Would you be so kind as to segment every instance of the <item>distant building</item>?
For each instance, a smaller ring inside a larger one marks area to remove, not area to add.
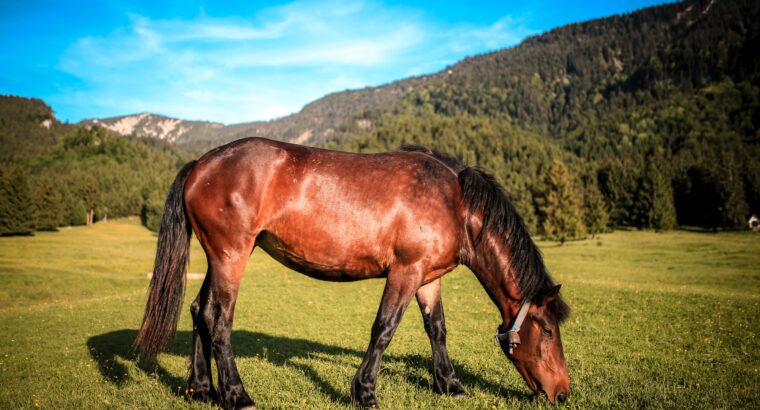
[[[760,232],[760,218],[758,218],[758,216],[753,214],[748,221],[748,225],[751,230],[755,231]]]

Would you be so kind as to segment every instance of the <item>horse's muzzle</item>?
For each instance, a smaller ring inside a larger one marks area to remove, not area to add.
[[[558,403],[562,403],[566,401],[568,397],[568,394],[562,391],[556,394],[555,401]]]

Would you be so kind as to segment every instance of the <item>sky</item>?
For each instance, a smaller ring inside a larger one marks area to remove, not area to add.
[[[149,112],[185,119],[234,123],[272,119],[299,111],[306,104],[332,92],[380,85],[409,76],[434,73],[468,56],[515,46],[525,38],[569,23],[628,12],[663,2],[659,0],[553,1],[386,1],[343,0],[280,2],[258,1],[162,1],[138,2],[120,1],[0,0],[0,93],[41,98],[52,107],[59,121],[73,121]]]

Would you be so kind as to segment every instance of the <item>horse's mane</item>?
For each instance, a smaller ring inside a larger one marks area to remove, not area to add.
[[[454,157],[419,146],[403,145],[401,151],[420,152],[433,156],[457,173],[464,200],[471,210],[481,210],[483,214],[483,230],[474,240],[476,246],[482,239],[485,231],[502,238],[510,251],[510,267],[517,275],[518,286],[524,298],[533,301],[538,301],[552,289],[555,285],[544,264],[541,252],[532,240],[525,224],[503,189],[493,176],[477,168],[465,165]],[[570,311],[569,306],[558,296],[549,306],[560,323],[569,316]]]
[[[458,173],[466,167],[456,158],[447,154],[421,146],[408,144],[405,144],[400,147],[400,151],[411,152],[418,152],[426,154],[433,157],[437,159],[445,165],[456,173]]]

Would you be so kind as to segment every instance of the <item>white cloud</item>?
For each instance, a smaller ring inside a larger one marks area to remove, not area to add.
[[[201,15],[193,19],[158,20],[138,15],[130,15],[131,24],[101,37],[84,37],[72,44],[60,59],[58,68],[79,78],[85,85],[81,91],[58,98],[70,104],[90,104],[94,115],[116,115],[144,111],[151,111],[183,118],[233,122],[267,119],[295,112],[308,102],[334,91],[384,83],[410,75],[433,72],[467,55],[513,45],[533,32],[508,15],[484,26],[445,25],[432,20],[419,11],[372,3],[336,1],[318,4],[301,2],[264,10],[248,20],[240,17],[216,18]]]

